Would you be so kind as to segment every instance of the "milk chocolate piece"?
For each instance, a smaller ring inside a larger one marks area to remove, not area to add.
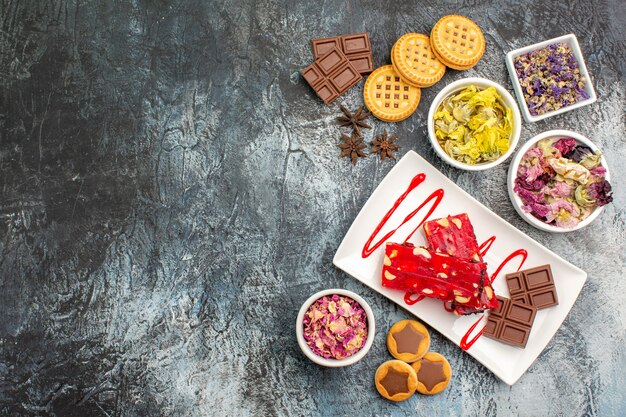
[[[408,383],[409,375],[408,373],[400,372],[390,367],[385,377],[380,380],[380,384],[384,387],[390,397],[391,397],[399,393],[409,393],[409,388]]]
[[[304,78],[326,104],[330,104],[340,95],[356,84],[362,78],[358,71],[351,64],[341,50],[337,47],[333,47],[320,57],[315,60],[313,64],[301,71]]]
[[[371,44],[367,33],[359,33],[334,37],[313,39],[312,43],[314,58],[316,59],[336,47],[341,49],[355,69],[361,74],[367,74],[373,71],[373,64]]]
[[[417,372],[418,381],[424,384],[426,388],[430,391],[438,384],[447,380],[447,378],[443,370],[444,364],[443,362],[433,362],[426,359],[421,359],[421,366],[418,373]]]
[[[395,339],[398,353],[408,353],[415,354],[419,351],[420,344],[425,336],[418,332],[408,323],[400,332],[393,333],[392,336]]]
[[[558,305],[558,298],[550,265],[545,265],[529,269],[506,275],[505,279],[509,288],[511,300],[533,306],[539,309],[541,309]]]
[[[504,297],[498,296],[499,308],[492,310],[488,318],[487,323],[483,331],[483,335],[493,339],[498,340],[511,345],[524,348],[526,346],[537,311],[535,307],[525,304],[519,303]]]

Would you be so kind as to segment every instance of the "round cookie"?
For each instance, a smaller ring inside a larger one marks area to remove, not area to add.
[[[415,362],[411,365],[417,375],[417,391],[422,394],[431,395],[437,394],[443,391],[448,385],[451,379],[452,372],[449,362],[441,354],[434,352],[428,352],[423,358]]]
[[[436,58],[432,50],[428,36],[416,33],[408,33],[399,38],[392,48],[391,58],[394,68],[404,81],[415,86],[422,88],[430,87],[442,78],[445,72],[446,66]]]
[[[463,16],[457,15],[448,15],[443,17],[436,23],[431,32],[430,37],[431,46],[434,54],[442,63],[451,68],[459,70],[464,70],[475,66],[485,52],[485,41],[484,36],[480,28],[471,20]]]
[[[412,366],[404,362],[397,360],[390,360],[380,365],[375,374],[375,384],[380,395],[389,400],[397,402],[406,400],[414,394],[417,386],[417,378],[416,373]]]
[[[408,118],[417,108],[420,100],[421,92],[420,88],[411,85],[402,80],[391,65],[387,65],[378,68],[370,74],[365,83],[364,88],[364,101],[369,111],[376,117],[381,120],[388,122],[397,122]]]
[[[387,338],[387,346],[390,353],[394,358],[410,363],[419,360],[427,353],[430,346],[430,336],[426,328],[420,323],[414,320],[403,320],[394,324],[389,331]]]

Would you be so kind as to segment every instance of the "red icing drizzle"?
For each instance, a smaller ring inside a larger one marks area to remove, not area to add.
[[[479,246],[479,253],[482,257],[483,256],[487,253],[496,239],[496,236],[492,236],[484,242]]]
[[[518,249],[510,254],[498,267],[492,275],[490,279],[490,283],[494,283],[493,282],[504,267],[504,266],[517,257],[521,257],[522,258],[517,269],[518,272],[525,262],[528,256],[526,249]],[[461,340],[460,345],[461,349],[467,351],[479,338],[483,334],[484,326],[475,337],[468,341],[468,339],[472,332],[484,317],[484,313],[468,330]],[[479,247],[481,257],[488,251],[495,240],[495,236],[492,236]]]
[[[425,297],[424,295],[416,294],[410,292],[406,292],[404,298],[404,302],[408,305],[413,305],[420,301],[424,299]]]
[[[528,252],[524,249],[518,249],[512,253],[500,264],[496,270],[492,275],[490,279],[490,283],[494,283],[493,282],[506,264],[515,258],[521,255],[522,259],[516,271],[519,271],[525,262],[528,256]]]
[[[476,328],[483,318],[484,314],[479,317],[479,318],[469,329],[466,333],[461,340],[459,345],[462,350],[467,351],[479,338],[483,334],[484,330],[484,326],[478,333],[478,334],[468,341],[468,339],[473,330]]]
[[[394,229],[390,231],[377,242],[372,245],[373,241],[389,219],[410,193],[425,180],[426,176],[423,172],[414,177],[406,190],[396,201],[389,211],[385,215],[377,226],[374,231],[365,244],[362,251],[362,257],[367,258],[396,232],[401,227],[410,220],[425,206],[433,199],[434,203],[422,220],[406,238],[405,241],[409,239],[422,225],[431,215],[443,198],[444,193],[443,189],[438,189],[429,196]]]

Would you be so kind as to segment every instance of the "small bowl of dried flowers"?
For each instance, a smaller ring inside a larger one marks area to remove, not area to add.
[[[612,190],[609,173],[606,161],[599,149],[593,142],[576,132],[565,130],[553,130],[539,134],[523,145],[513,159],[509,169],[507,185],[510,198],[519,215],[530,224],[544,231],[559,233],[577,230],[586,226],[598,217],[606,205],[612,202]]]
[[[360,360],[370,349],[374,340],[375,328],[375,322],[373,312],[365,300],[353,292],[342,289],[328,289],[314,294],[303,303],[296,320],[296,332],[298,343],[303,353],[312,361],[319,365],[327,367],[341,367],[353,364]]]
[[[447,163],[460,169],[475,171],[485,170],[501,164],[512,154],[519,140],[521,132],[521,117],[515,100],[505,88],[496,82],[482,78],[464,78],[451,83],[442,89],[433,100],[429,111],[427,124],[429,139],[436,153]]]
[[[590,104],[596,101],[597,97],[589,76],[581,50],[575,35],[570,34],[511,51],[506,56],[506,63],[515,92],[525,119],[529,122],[534,122]]]

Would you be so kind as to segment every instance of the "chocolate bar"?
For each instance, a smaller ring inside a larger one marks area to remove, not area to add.
[[[526,346],[537,311],[535,307],[520,303],[504,297],[498,296],[499,306],[490,313],[485,327],[483,333],[484,336],[515,346],[524,348]]]
[[[333,47],[320,57],[315,59],[314,63],[301,71],[304,78],[326,104],[330,104],[339,96],[356,84],[362,77],[339,48]]]
[[[351,63],[357,70],[361,74],[370,74],[373,70],[373,64],[371,44],[367,33],[361,33],[334,37],[312,39],[313,54],[315,59],[321,56],[331,49],[336,47],[341,49]]]
[[[514,301],[537,307],[537,310],[558,305],[558,298],[550,265],[544,265],[537,267],[505,275],[505,279],[508,286],[511,298]]]

